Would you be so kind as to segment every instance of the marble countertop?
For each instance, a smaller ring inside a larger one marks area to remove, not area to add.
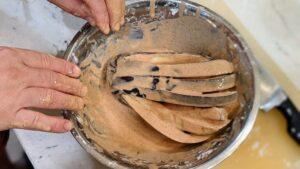
[[[300,42],[300,0],[291,0],[287,1],[277,0],[225,0],[225,2],[238,19],[255,39],[257,43],[261,46],[266,53],[264,56],[256,55],[256,56],[264,67],[274,76],[298,108],[300,110],[300,50]]]
[[[240,23],[234,25],[241,31],[243,36],[252,38],[246,38],[251,47],[256,48],[260,45],[261,49],[256,52],[259,59],[263,64],[278,80],[283,86],[289,90],[293,89],[295,94],[299,96],[299,89],[300,65],[300,50],[299,46],[300,40],[300,20],[296,17],[300,16],[300,0],[291,0],[287,1],[273,0],[201,0],[197,1],[213,9],[233,23]],[[1,20],[0,29],[0,45],[32,49],[53,54],[58,54],[65,50],[69,42],[84,23],[84,21],[68,14],[46,1],[30,0],[12,0],[8,1],[0,1],[0,16]],[[60,168],[64,169],[95,168],[104,168],[86,153],[69,133],[63,134],[55,134],[31,131],[19,130],[14,130],[30,159],[36,169],[45,169]],[[263,50],[270,57],[264,57],[259,53],[264,53]],[[287,80],[292,82],[287,84],[282,82]],[[245,34],[243,32],[248,32],[249,36]],[[279,74],[277,70],[281,70]]]
[[[257,41],[263,48],[272,58],[275,62],[280,68],[300,91],[300,68],[299,70],[300,62],[300,18],[299,20],[300,12],[300,0],[290,0],[288,1],[276,0],[224,0],[227,4],[254,37]]]

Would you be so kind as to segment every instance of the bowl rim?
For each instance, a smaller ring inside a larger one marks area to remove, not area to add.
[[[253,127],[259,110],[260,102],[259,81],[260,81],[258,69],[258,65],[252,51],[249,46],[241,35],[234,26],[230,24],[227,20],[220,15],[205,6],[189,0],[167,0],[181,4],[183,2],[189,5],[200,8],[205,11],[207,11],[215,16],[228,28],[233,32],[238,39],[241,44],[244,48],[243,49],[251,64],[253,77],[254,81],[254,95],[252,107],[246,120],[244,125],[241,130],[228,146],[215,156],[209,160],[198,166],[192,168],[199,169],[204,169],[213,168],[231,155],[240,145],[246,138],[249,134]],[[113,160],[101,154],[105,151],[100,151],[94,147],[90,145],[86,139],[82,137],[83,133],[76,127],[70,131],[73,136],[82,147],[102,164],[112,168],[127,168],[126,164],[121,163]],[[74,48],[76,43],[80,37],[86,33],[91,26],[87,22],[81,29],[74,37],[68,46],[66,51],[64,55],[64,59],[69,60],[71,53]],[[126,6],[131,5],[135,3],[145,2],[149,2],[149,0],[126,0]],[[66,110],[63,110],[63,114],[65,118],[69,118],[70,111]],[[74,119],[70,119],[75,123]]]

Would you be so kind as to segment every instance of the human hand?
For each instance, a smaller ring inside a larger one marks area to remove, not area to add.
[[[47,0],[54,4],[66,11],[74,15],[82,18],[87,20],[91,25],[96,26],[104,33],[107,34],[110,32],[110,28],[114,31],[118,31],[125,21],[124,19],[125,11],[125,0]]]
[[[52,109],[68,109],[75,110],[83,108],[84,104],[82,97],[86,95],[88,89],[80,83],[76,78],[81,74],[80,70],[77,66],[62,59],[51,57],[50,55],[32,51],[13,48],[3,47],[0,46],[0,127],[0,131],[6,130],[12,128],[20,128],[53,132],[64,132],[69,131],[72,127],[71,121],[66,120],[58,117],[48,116],[36,111],[32,110],[32,108]]]

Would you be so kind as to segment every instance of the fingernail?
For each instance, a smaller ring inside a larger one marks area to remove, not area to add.
[[[73,124],[72,123],[68,121],[69,122],[65,122],[64,127],[64,128],[66,131],[70,131],[73,127]]]
[[[81,72],[80,68],[76,66],[74,66],[71,74],[75,76],[79,76]]]
[[[51,127],[49,126],[44,126],[43,129],[44,131],[49,132],[51,131]]]
[[[120,23],[118,22],[114,25],[113,29],[114,27],[114,31],[119,31],[120,29]]]
[[[83,97],[87,95],[88,89],[85,85],[82,89],[81,93],[81,97],[82,95]]]
[[[105,34],[109,34],[110,32],[110,28],[108,24],[106,24],[103,28],[103,33]]]

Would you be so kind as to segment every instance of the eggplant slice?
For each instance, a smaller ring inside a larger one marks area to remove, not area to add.
[[[135,61],[126,60],[123,62],[117,62],[117,69],[115,75],[114,73],[114,77],[133,76],[161,76],[168,77],[189,78],[206,77],[222,75],[226,74],[230,74],[234,72],[233,64],[225,60],[215,60],[204,62],[197,63],[175,64],[155,64],[147,62]]]
[[[173,123],[174,119],[174,117],[170,111],[162,111],[160,110],[164,109],[162,105],[158,103],[148,100],[142,98],[136,97],[129,95],[122,95],[123,98],[130,107],[135,110],[135,112],[139,114],[146,122],[159,132],[166,136],[167,137],[175,141],[182,143],[196,143],[204,141],[210,138],[213,135],[206,135],[204,136],[189,134],[177,128],[175,124]]]
[[[116,68],[110,82],[113,88],[115,93],[121,94],[121,98],[142,118],[156,130],[167,137],[175,141],[182,143],[197,143],[202,142],[216,135],[218,131],[225,127],[230,123],[233,116],[239,106],[238,98],[238,94],[235,87],[237,78],[234,72],[234,67],[232,63],[223,59],[211,60],[200,55],[186,54],[178,54],[166,52],[164,53],[143,53],[135,54],[118,58],[115,63]]]
[[[161,53],[157,54],[136,54],[121,58],[118,60],[118,64],[124,64],[124,62],[133,62],[131,61],[145,62],[155,64],[180,64],[193,63],[204,62],[209,61],[209,59],[200,55],[186,54],[185,53],[181,54],[172,54],[164,53]]]
[[[169,103],[173,104],[186,106],[203,107],[207,107],[224,106],[231,103],[236,102],[238,98],[238,95],[236,91],[230,91],[214,93],[200,95],[198,96],[192,96],[177,94],[165,91],[153,90],[141,88],[137,89],[136,87],[135,89],[128,91],[127,90],[119,91],[119,93],[131,94],[132,95],[141,97],[146,99],[163,103]]]
[[[235,86],[236,78],[236,74],[231,74],[225,75],[209,78],[203,79],[180,79],[164,77],[142,76],[123,77],[114,79],[112,86],[116,89],[121,90],[131,90],[135,88],[144,88],[154,90],[168,91],[172,93],[180,94],[185,95],[196,96],[203,95],[203,93],[220,91],[232,88]]]

